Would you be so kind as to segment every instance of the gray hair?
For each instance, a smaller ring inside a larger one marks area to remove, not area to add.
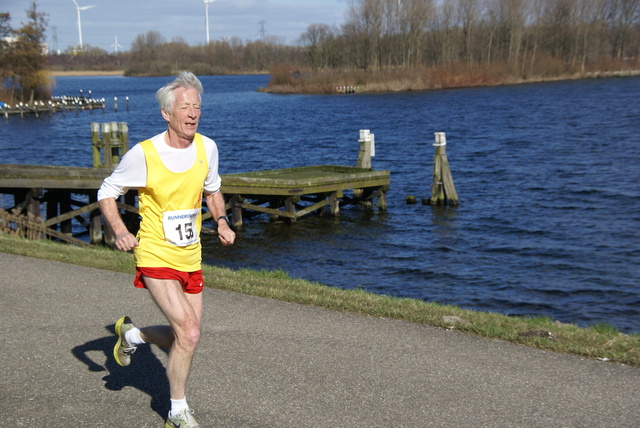
[[[192,72],[186,71],[181,71],[178,76],[171,82],[159,89],[156,93],[155,97],[160,107],[160,109],[166,113],[172,113],[173,107],[175,101],[174,90],[178,88],[195,89],[200,96],[203,92],[203,87],[200,81]]]

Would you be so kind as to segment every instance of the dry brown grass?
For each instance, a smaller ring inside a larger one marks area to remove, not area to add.
[[[86,71],[70,70],[66,71],[62,70],[51,70],[50,75],[54,77],[61,76],[120,76],[124,75],[124,70],[100,71],[92,70]]]
[[[301,71],[284,64],[279,64],[272,70],[270,83],[260,91],[286,94],[295,93],[318,94],[341,93],[340,88],[347,87],[357,88],[355,92],[370,93],[417,91],[437,89],[490,86],[583,78],[586,72],[592,72],[602,70],[624,70],[637,64],[601,62],[583,71],[579,64],[565,64],[551,58],[540,58],[533,65],[522,64],[515,70],[505,64],[478,64],[456,63],[434,67],[420,66],[408,68],[393,68],[372,70],[330,71]]]

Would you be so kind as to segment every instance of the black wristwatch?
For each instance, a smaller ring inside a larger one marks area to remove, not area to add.
[[[217,224],[221,219],[223,219],[228,223],[226,224],[230,225],[230,221],[228,217],[224,215],[219,217],[218,217],[216,221]]]

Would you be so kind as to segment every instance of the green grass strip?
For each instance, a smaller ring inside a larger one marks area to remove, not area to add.
[[[368,316],[389,318],[461,331],[492,339],[498,339],[541,349],[640,367],[640,334],[624,334],[608,324],[597,324],[587,328],[559,322],[546,317],[526,317],[508,316],[495,313],[460,309],[456,306],[436,304],[414,299],[392,297],[359,290],[346,290],[300,279],[290,278],[285,271],[260,271],[245,269],[235,270],[208,265],[202,265],[207,286],[218,289]],[[104,247],[81,248],[45,240],[31,241],[0,233],[0,252],[68,263],[95,268],[133,274],[134,270],[133,256]]]

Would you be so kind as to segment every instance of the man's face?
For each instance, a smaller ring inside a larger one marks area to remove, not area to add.
[[[176,88],[174,92],[175,99],[172,112],[169,114],[163,111],[162,114],[165,120],[167,120],[170,131],[175,133],[179,138],[192,140],[197,130],[199,118],[201,113],[200,96],[195,89]]]

